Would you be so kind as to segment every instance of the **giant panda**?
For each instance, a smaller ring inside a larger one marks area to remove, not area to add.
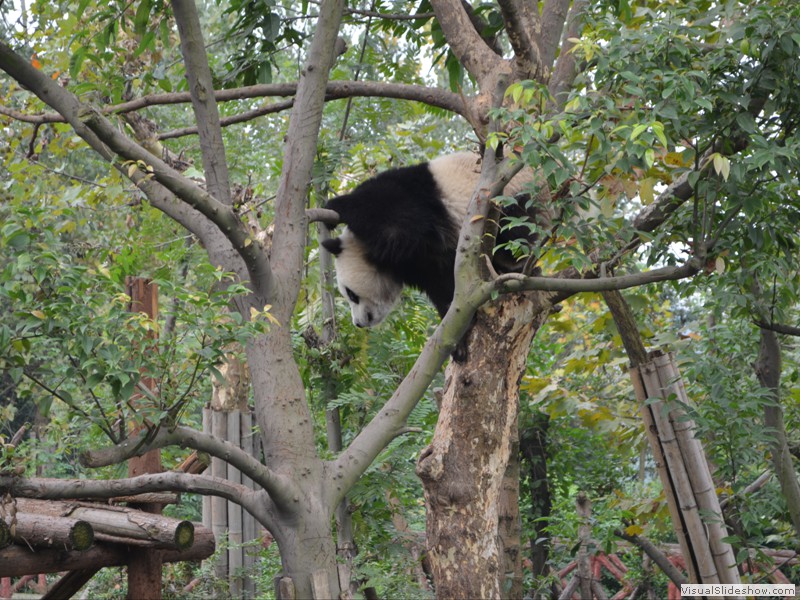
[[[443,156],[417,165],[387,170],[361,183],[352,192],[333,198],[324,207],[336,211],[346,227],[340,237],[323,240],[322,245],[334,256],[338,288],[350,305],[353,323],[359,327],[372,327],[382,322],[395,306],[404,285],[419,289],[429,297],[441,317],[446,313],[454,295],[454,268],[459,231],[480,176],[482,159],[476,153],[463,152]],[[504,196],[518,196],[533,177],[531,169],[524,169],[505,187]],[[496,240],[500,243],[515,235],[501,232]]]

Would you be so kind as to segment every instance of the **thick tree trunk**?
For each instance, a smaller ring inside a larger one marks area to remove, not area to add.
[[[499,501],[510,453],[516,442],[519,381],[524,371],[528,349],[535,333],[550,314],[551,306],[543,293],[506,296],[480,309],[467,336],[468,357],[462,364],[453,362],[448,366],[441,414],[431,445],[423,451],[416,470],[423,482],[427,508],[427,538],[437,598],[505,598],[509,592],[503,581],[504,572],[502,552],[513,552],[499,543]]]

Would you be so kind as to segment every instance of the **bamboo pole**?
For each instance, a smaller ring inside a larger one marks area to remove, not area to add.
[[[668,408],[664,402],[652,403],[652,412],[669,470],[674,484],[678,502],[691,540],[692,554],[697,562],[699,583],[720,583],[719,577],[711,551],[705,524],[703,523],[674,430],[668,416]],[[648,398],[664,398],[665,391],[660,382],[655,364],[650,361],[640,367]]]
[[[648,403],[648,393],[639,368],[635,367],[630,370],[631,379],[642,417],[645,430],[664,491],[674,530],[682,553],[685,558],[690,581],[700,582],[699,569],[693,554],[684,516],[678,503],[675,487],[664,452],[653,412],[657,407]]]
[[[669,398],[674,394],[678,401],[670,407],[669,418],[673,426],[695,496],[705,521],[712,554],[721,583],[740,583],[739,577],[732,548],[728,543],[723,541],[727,534],[718,498],[711,474],[701,443],[694,435],[695,425],[681,407],[689,402],[682,379],[674,363],[674,354],[661,354],[654,357],[653,361],[659,372],[662,386]]]

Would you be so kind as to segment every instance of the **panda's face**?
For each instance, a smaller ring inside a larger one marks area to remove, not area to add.
[[[329,240],[324,245],[335,257],[337,281],[339,290],[349,303],[353,322],[357,327],[372,327],[382,322],[391,311],[399,298],[402,290],[402,285],[393,278],[379,271],[366,259],[363,246],[347,228],[339,238]]]

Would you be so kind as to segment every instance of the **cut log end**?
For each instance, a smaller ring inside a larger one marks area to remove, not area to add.
[[[194,526],[192,522],[188,521],[182,521],[175,529],[174,541],[177,549],[184,550],[192,547],[194,543]]]
[[[72,529],[70,531],[69,538],[73,550],[85,550],[91,547],[94,542],[94,528],[86,521],[79,520],[74,522]]]

